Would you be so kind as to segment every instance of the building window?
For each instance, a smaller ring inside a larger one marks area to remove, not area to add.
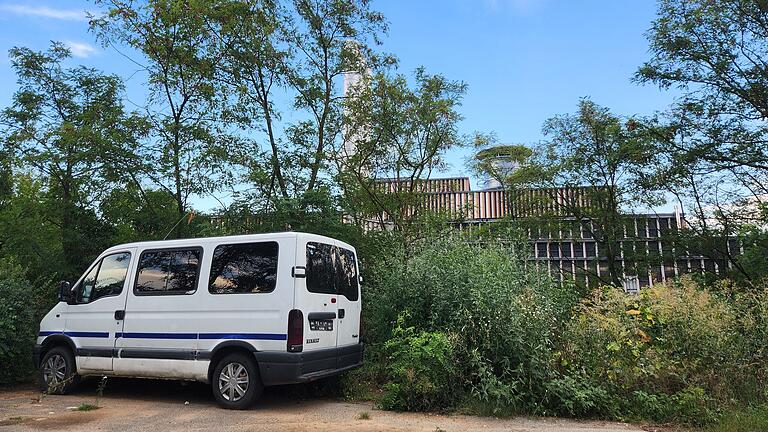
[[[278,242],[262,242],[255,243],[220,245],[215,248],[213,255],[209,280],[209,291],[213,294],[255,293],[267,293],[275,290],[278,264]]]

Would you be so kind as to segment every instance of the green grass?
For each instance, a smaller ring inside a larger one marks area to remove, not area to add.
[[[86,403],[83,403],[76,408],[76,411],[90,411],[95,410],[99,408],[98,406]]]
[[[369,420],[370,418],[370,414],[366,411],[359,413],[357,418],[360,420]]]
[[[726,413],[717,424],[705,429],[706,432],[749,432],[768,431],[768,406],[762,406],[758,407],[752,407],[741,410]]]

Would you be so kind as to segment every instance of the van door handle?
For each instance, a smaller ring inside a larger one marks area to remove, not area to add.
[[[115,320],[123,320],[125,317],[125,310],[117,310],[114,312],[114,316]]]
[[[345,310],[343,309],[338,309],[338,317],[339,319],[343,319],[345,316]]]

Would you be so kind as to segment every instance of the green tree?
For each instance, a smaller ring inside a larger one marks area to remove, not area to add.
[[[65,268],[68,274],[77,271],[103,241],[99,231],[103,229],[93,211],[93,203],[99,200],[107,186],[121,178],[123,161],[133,159],[132,148],[141,132],[143,123],[140,117],[125,112],[122,101],[123,84],[115,75],[105,75],[87,67],[65,67],[64,63],[70,56],[69,50],[59,43],[53,43],[47,52],[35,52],[26,48],[13,48],[10,52],[12,66],[17,73],[19,87],[13,97],[11,105],[2,111],[0,118],[3,128],[5,154],[12,153],[23,168],[41,179],[45,198],[45,218],[59,228],[59,248],[64,254]]]
[[[355,1],[347,0],[293,0],[293,12],[285,18],[284,36],[293,52],[287,77],[289,83],[296,93],[295,106],[308,114],[308,118],[291,125],[287,131],[290,141],[301,150],[302,157],[298,165],[305,168],[306,181],[305,190],[312,190],[319,186],[320,175],[332,158],[333,147],[341,137],[342,109],[344,95],[339,92],[336,82],[345,73],[351,71],[364,72],[366,67],[372,67],[373,56],[369,47],[370,43],[378,43],[380,34],[387,29],[383,15],[370,9],[370,0]]]
[[[676,88],[683,94],[663,118],[664,127],[656,129],[661,143],[657,152],[664,157],[653,180],[674,193],[694,214],[689,228],[709,246],[699,251],[713,258],[727,259],[742,277],[748,280],[759,274],[768,272],[768,263],[763,268],[740,264],[737,253],[728,248],[727,237],[754,231],[754,227],[765,226],[765,198],[768,193],[768,26],[768,4],[763,0],[663,0],[659,2],[657,17],[648,33],[651,57],[637,72],[635,78],[638,82],[655,84],[663,89]],[[757,255],[767,253],[763,241],[746,245],[758,248]]]
[[[145,110],[151,125],[151,138],[137,149],[145,162],[140,172],[155,185],[173,196],[176,203],[178,219],[185,217],[190,207],[190,197],[220,189],[230,181],[232,172],[227,165],[227,144],[231,141],[223,121],[226,117],[223,89],[215,79],[217,65],[221,58],[221,47],[207,30],[204,17],[208,7],[207,1],[154,0],[143,2],[112,0],[98,0],[97,4],[106,6],[109,10],[104,16],[92,19],[91,28],[105,44],[123,44],[135,49],[144,56],[136,62],[142,65],[148,80],[148,98]],[[177,224],[176,237],[182,236],[184,224]]]
[[[406,239],[418,233],[418,223],[426,215],[424,182],[438,169],[444,166],[444,154],[451,148],[466,144],[466,139],[459,133],[458,124],[462,118],[457,110],[466,91],[466,84],[449,80],[439,75],[431,75],[418,68],[411,86],[407,77],[400,74],[392,76],[382,73],[367,77],[354,89],[345,106],[345,143],[352,150],[347,154],[340,154],[341,179],[352,216],[362,222],[367,220],[385,229],[390,223],[395,230],[404,233]]]
[[[596,241],[600,255],[605,258],[608,275],[600,274],[601,281],[621,286],[623,280],[620,259],[622,246],[620,240],[631,234],[625,232],[626,217],[625,212],[639,205],[654,203],[658,196],[643,187],[643,178],[653,161],[651,139],[636,120],[622,118],[613,114],[606,108],[584,98],[580,103],[577,113],[554,117],[546,121],[543,130],[550,140],[537,150],[536,163],[540,171],[538,185],[543,188],[551,205],[545,206],[551,210],[557,218],[564,216],[575,219],[577,231],[580,227]],[[565,188],[579,188],[579,194],[571,194]]]
[[[475,154],[474,158],[471,162],[471,168],[480,175],[494,182],[498,183],[499,188],[506,189],[526,184],[529,179],[525,176],[526,166],[533,153],[532,149],[524,145],[496,145],[481,150]]]

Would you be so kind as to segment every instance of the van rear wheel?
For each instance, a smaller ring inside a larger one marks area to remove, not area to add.
[[[242,353],[234,353],[226,356],[218,362],[212,376],[211,383],[214,397],[221,406],[228,409],[247,409],[259,398],[263,390],[263,385],[261,381],[257,365],[253,356]]]

